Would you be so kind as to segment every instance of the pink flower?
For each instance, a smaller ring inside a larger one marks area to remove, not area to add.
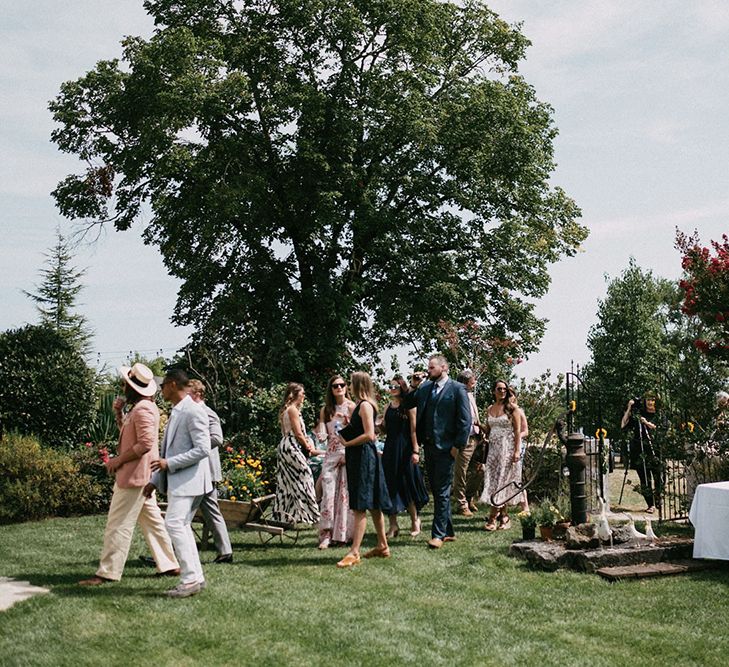
[[[91,442],[87,442],[83,444],[85,444],[85,447],[89,448],[92,447],[92,443]]]

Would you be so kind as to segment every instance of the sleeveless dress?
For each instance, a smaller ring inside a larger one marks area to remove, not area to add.
[[[406,410],[389,405],[384,416],[386,436],[382,458],[382,463],[392,506],[391,514],[397,514],[405,511],[410,503],[414,502],[418,512],[428,502],[429,498],[420,466],[412,463],[412,447],[410,435],[410,424]]]
[[[299,523],[313,524],[318,521],[320,515],[315,493],[313,476],[299,443],[293,434],[288,413],[284,412],[282,420],[282,428],[283,436],[279,444],[277,454],[276,496],[272,506],[272,518],[276,521],[295,524]],[[299,416],[302,432],[306,433],[303,419]]]
[[[360,445],[345,447],[345,456],[349,497],[349,505],[352,510],[364,511],[371,509],[378,509],[387,514],[391,514],[391,504],[382,466],[382,462],[374,441],[369,441]],[[352,415],[347,431],[346,441],[350,441],[364,433],[363,423],[360,414],[361,403],[358,403]]]
[[[489,449],[485,467],[484,490],[480,500],[484,503],[492,505],[491,496],[499,490],[495,500],[497,506],[503,506],[504,500],[515,493],[516,487],[511,482],[521,483],[521,466],[513,463],[514,447],[515,443],[512,422],[507,414],[495,417],[487,413],[488,423],[490,428],[489,437]],[[523,491],[508,501],[507,505],[516,505],[523,500]]]
[[[327,435],[327,449],[322,466],[321,479],[321,487],[322,495],[320,504],[319,541],[329,538],[333,542],[347,542],[352,539],[353,529],[353,515],[349,507],[349,495],[347,481],[347,473],[345,463],[345,449],[337,434],[344,424],[344,417],[349,418],[350,409],[346,403],[341,406],[336,406],[335,413],[332,418],[325,424]]]

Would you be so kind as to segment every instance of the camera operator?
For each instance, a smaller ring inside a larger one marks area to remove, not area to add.
[[[641,483],[641,492],[648,506],[646,513],[654,513],[656,509],[655,505],[659,500],[661,488],[660,462],[653,447],[653,439],[656,429],[656,401],[655,397],[647,395],[644,399],[632,398],[628,402],[621,421],[621,428],[625,428],[633,417],[633,435],[630,447],[629,461],[630,467],[636,470]]]

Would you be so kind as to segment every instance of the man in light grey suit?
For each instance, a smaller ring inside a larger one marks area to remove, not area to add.
[[[181,574],[180,582],[174,589],[167,591],[167,595],[174,598],[188,597],[197,593],[206,586],[194,535],[191,525],[193,518],[204,496],[212,491],[213,485],[208,459],[211,449],[207,414],[201,406],[196,404],[188,394],[189,377],[182,369],[170,369],[161,384],[163,397],[173,404],[160,449],[160,458],[152,462],[153,475],[145,490],[145,495],[150,495],[155,488],[167,494],[168,502],[165,524],[180,566]]]
[[[212,533],[217,552],[215,563],[233,563],[232,548],[226,524],[219,507],[217,489],[216,484],[222,480],[222,476],[219,449],[223,442],[223,434],[220,419],[216,412],[205,403],[205,386],[201,381],[193,379],[189,381],[188,390],[193,401],[204,408],[208,417],[208,424],[211,441],[211,452],[209,458],[209,462],[213,485],[212,491],[204,496],[200,506],[206,526]]]

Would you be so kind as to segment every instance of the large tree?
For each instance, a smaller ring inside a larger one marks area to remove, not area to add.
[[[146,218],[145,239],[159,246],[169,271],[182,280],[174,320],[196,326],[198,343],[229,347],[285,379],[334,368],[348,359],[412,340],[430,348],[438,320],[478,320],[497,337],[514,340],[525,353],[536,348],[543,329],[530,301],[548,289],[548,264],[574,252],[587,233],[576,221],[580,211],[561,189],[552,186],[554,128],[551,110],[516,71],[529,41],[478,1],[389,0],[150,0],[144,3],[157,25],[152,39],[126,38],[122,61],[103,61],[83,77],[64,84],[50,107],[58,125],[52,136],[61,150],[77,155],[89,165],[84,173],[68,176],[53,192],[62,214],[93,224],[111,223],[121,231]]]
[[[643,396],[645,392],[661,393],[670,384],[667,380],[674,356],[668,344],[668,316],[666,301],[672,290],[671,282],[653,276],[652,272],[643,270],[632,260],[619,277],[612,279],[608,284],[606,297],[598,305],[598,321],[590,330],[587,343],[592,357],[584,372],[591,397],[601,400],[603,422],[611,439],[619,438],[619,425],[624,408],[630,398]]]

